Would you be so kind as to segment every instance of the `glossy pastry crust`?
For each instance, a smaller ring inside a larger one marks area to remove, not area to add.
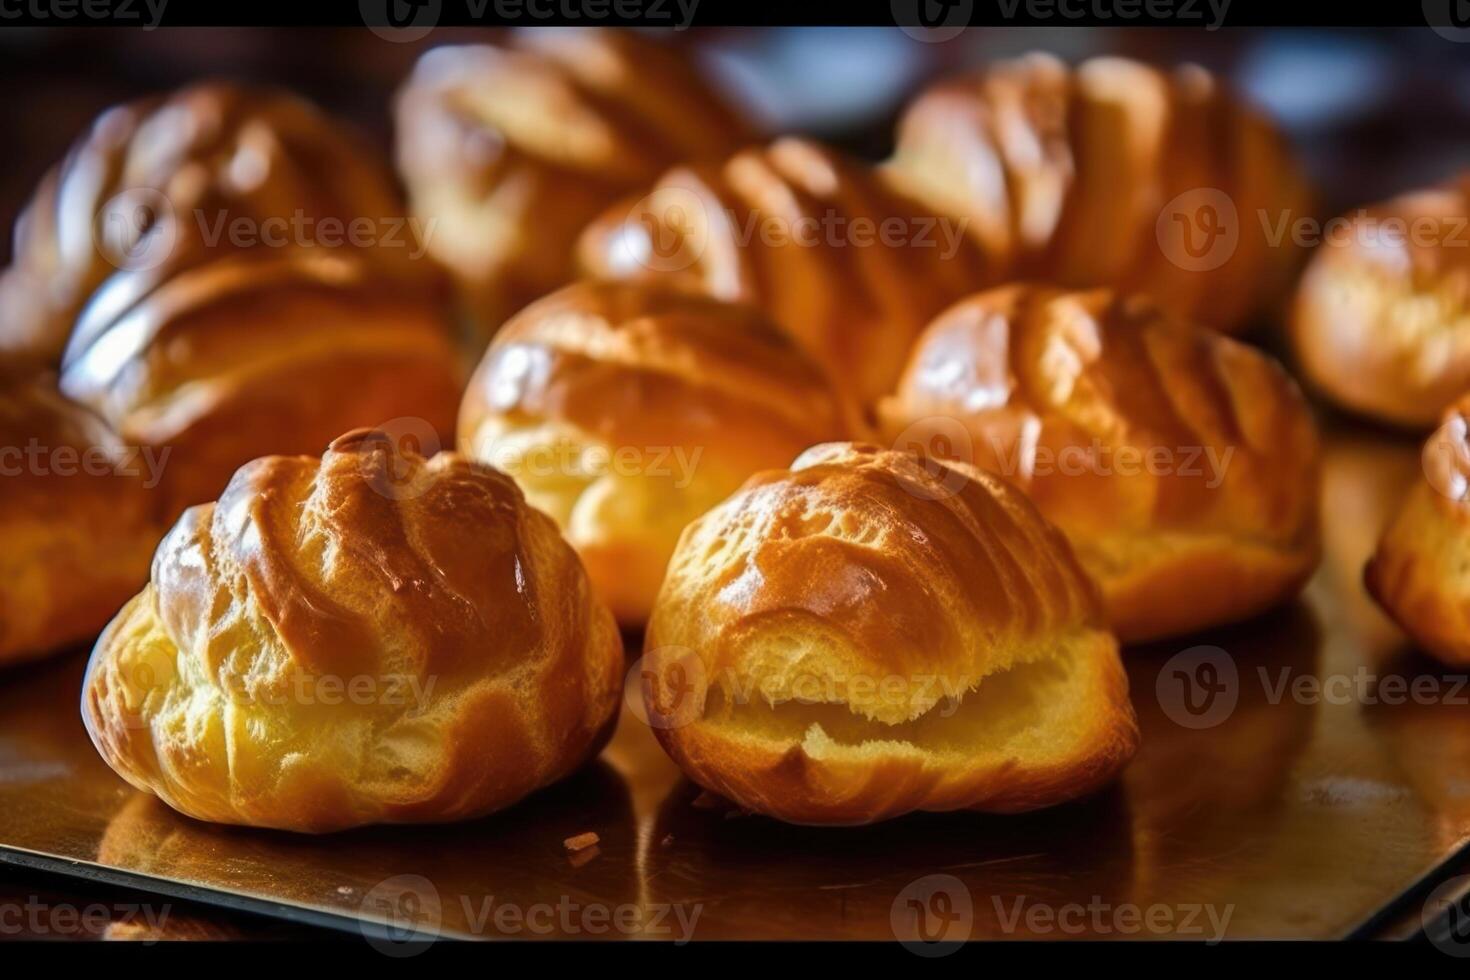
[[[84,685],[83,718],[100,755],[124,778],[190,816],[216,822],[321,832],[371,823],[452,821],[496,811],[571,772],[600,749],[616,718],[624,658],[613,618],[594,596],[578,561],[549,518],[529,506],[509,477],[446,452],[427,460],[399,450],[381,432],[362,430],[338,438],[322,458],[268,457],[243,466],[219,501],[190,509],[158,548],[151,583],[118,614],[96,645]]]
[[[1021,493],[988,473],[864,445],[826,444],[806,451],[787,471],[764,472],[685,531],[649,625],[643,667],[647,707],[659,741],[692,780],[748,809],[800,824],[862,824],[920,810],[1024,811],[1085,795],[1111,779],[1132,756],[1138,733],[1115,640],[1105,629],[1096,592],[1062,537]]]
[[[153,517],[154,500],[149,488],[164,460],[147,463],[126,449],[100,418],[56,392],[53,377],[7,372],[0,376],[0,542],[0,667],[34,658],[92,640],[126,599],[146,581],[149,559],[162,531]]]
[[[897,181],[932,209],[969,218],[970,228],[994,254],[1012,256],[1012,278],[1035,278],[1073,287],[1108,287],[1149,293],[1170,314],[1228,332],[1237,332],[1281,301],[1302,258],[1290,235],[1273,241],[1274,229],[1311,215],[1310,195],[1285,139],[1267,120],[1238,101],[1214,75],[1193,64],[1166,71],[1123,58],[1101,57],[1070,66],[1050,55],[1032,54],[934,85],[909,105],[899,124],[896,153],[887,166]]]
[[[83,310],[106,283],[109,305],[133,301],[183,270],[237,252],[277,257],[285,248],[259,245],[264,240],[294,245],[305,238],[322,243],[312,251],[346,253],[373,268],[373,279],[431,289],[428,263],[409,258],[420,251],[389,172],[366,142],[307,102],[281,90],[217,82],[190,85],[167,96],[120,105],[103,113],[43,180],[15,226],[14,263],[0,278],[0,352],[57,363]],[[348,224],[359,217],[374,221],[372,245],[330,248],[337,238],[353,246]]]
[[[281,254],[273,258],[236,256],[187,270],[114,311],[105,292],[78,324],[64,357],[60,386],[70,396],[97,409],[129,443],[170,449],[172,462],[165,485],[170,520],[188,506],[218,497],[238,466],[269,453],[315,453],[345,430],[364,425],[397,425],[421,436],[427,451],[449,443],[463,375],[439,307],[375,279],[369,267],[342,256]]]
[[[896,444],[961,459],[1014,480],[1070,539],[1082,564],[1101,585],[1111,627],[1126,643],[1162,638],[1248,617],[1289,598],[1303,585],[1319,561],[1320,448],[1314,420],[1297,387],[1276,362],[1255,349],[1163,315],[1151,302],[1102,290],[1079,292],[1020,284],[978,294],[945,311],[919,340],[896,394],[882,405],[885,436]]]
[[[982,284],[995,281],[996,270],[958,222],[949,222],[894,190],[882,173],[813,142],[789,138],[736,154],[720,166],[681,167],[664,174],[645,197],[614,206],[586,230],[579,244],[579,259],[587,272],[600,277],[664,282],[727,300],[760,306],[823,367],[854,410],[866,407],[890,389],[903,358],[921,327],[944,306]]]
[[[586,565],[595,587],[625,625],[644,623],[682,527],[737,489],[753,472],[783,465],[805,448],[843,435],[837,399],[821,374],[783,334],[754,309],[642,283],[584,282],[563,289],[523,310],[497,335],[467,390],[460,414],[460,451],[514,475],[532,504],[554,516]]]
[[[1317,248],[1299,286],[1292,311],[1291,333],[1297,358],[1307,382],[1341,406],[1395,425],[1428,429],[1470,384],[1470,173],[1440,188],[1407,194],[1380,205],[1359,210],[1327,226],[1334,231]]]
[[[187,87],[163,99],[125,105],[105,114],[43,183],[17,233],[17,257],[0,294],[2,345],[60,354],[60,386],[67,395],[95,409],[129,444],[170,450],[166,489],[170,522],[186,506],[217,498],[237,466],[269,453],[318,453],[331,439],[355,427],[408,419],[438,440],[451,438],[462,374],[450,337],[446,285],[419,251],[387,170],[355,136],[303,101],[277,90],[211,83]],[[111,236],[144,221],[142,239],[115,242]]]
[[[1423,451],[1424,479],[1417,481],[1386,528],[1364,572],[1365,587],[1389,616],[1422,648],[1450,666],[1470,666],[1470,583],[1465,572],[1470,566],[1470,424],[1470,397],[1463,397],[1445,413],[1443,423],[1426,442]]]
[[[431,252],[456,275],[474,314],[480,349],[505,319],[535,299],[574,279],[573,244],[583,226],[612,202],[651,183],[664,169],[686,160],[721,159],[751,139],[750,125],[715,91],[681,50],[623,29],[556,28],[513,32],[505,44],[439,47],[426,54],[399,95],[397,105],[397,156],[417,215],[434,224]]]

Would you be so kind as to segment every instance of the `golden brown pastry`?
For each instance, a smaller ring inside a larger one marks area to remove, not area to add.
[[[1423,451],[1424,479],[1419,480],[1409,491],[1396,515],[1390,521],[1364,571],[1366,589],[1385,611],[1423,649],[1451,666],[1470,666],[1470,510],[1470,396],[1460,398],[1445,414],[1443,424],[1428,438]]]
[[[561,290],[522,311],[498,334],[468,388],[460,415],[460,451],[514,475],[531,503],[554,517],[581,557],[596,588],[624,625],[641,625],[648,614],[683,526],[735,491],[751,473],[785,464],[805,447],[843,435],[836,398],[818,370],[777,329],[751,308],[641,284],[584,282]]]
[[[591,590],[581,566],[548,517],[528,505],[509,477],[451,453],[425,459],[397,449],[383,432],[359,430],[336,439],[322,458],[266,457],[242,467],[218,502],[189,509],[157,550],[151,583],[123,608],[97,643],[84,686],[83,717],[98,752],[124,778],[189,816],[217,822],[321,832],[371,823],[453,821],[496,811],[571,772],[599,750],[616,719],[624,656],[613,619]]]
[[[995,278],[998,273],[957,222],[944,220],[895,191],[881,173],[809,141],[784,138],[765,148],[742,151],[718,167],[681,167],[668,172],[639,202],[616,205],[586,231],[579,245],[580,260],[591,274],[608,278],[654,280],[761,307],[823,367],[851,405],[866,407],[890,389],[904,356],[921,327],[944,306]]]
[[[28,660],[68,646],[91,641],[123,602],[146,581],[149,558],[162,531],[153,518],[154,501],[150,494],[168,460],[127,449],[99,417],[56,392],[51,378],[7,372],[0,376],[0,570],[0,666]]]
[[[1268,121],[1242,104],[1209,72],[1193,64],[1166,71],[1117,57],[1094,58],[1072,67],[1049,55],[1032,54],[932,86],[910,105],[900,121],[895,155],[887,166],[896,181],[933,209],[969,219],[969,228],[993,253],[1013,256],[1013,278],[1036,278],[1073,287],[1107,286],[1149,293],[1169,313],[1228,332],[1238,331],[1281,299],[1300,260],[1291,234],[1274,240],[1274,231],[1309,215],[1309,194],[1284,138]]]
[[[1107,290],[1076,292],[1021,284],[981,293],[951,308],[925,330],[895,395],[882,406],[885,436],[897,444],[965,460],[1017,482],[1069,537],[1082,564],[1100,583],[1112,628],[1126,642],[1163,638],[1251,616],[1296,594],[1319,562],[1320,450],[1314,421],[1295,384],[1273,359],[1247,346],[1169,318],[1142,298],[1124,299]]]
[[[963,464],[948,465],[870,446],[834,443],[810,448],[786,470],[756,474],[738,493],[690,525],[682,537],[648,627],[643,668],[645,700],[657,738],[689,777],[743,807],[799,824],[862,824],[918,810],[1024,811],[1079,797],[1110,780],[1134,753],[1137,729],[1115,640],[1103,624],[1098,594],[1061,536],[1013,486]]]
[[[1339,405],[1393,424],[1427,429],[1470,383],[1470,173],[1441,188],[1409,194],[1330,222],[1300,282],[1290,322],[1296,355],[1307,380]]]
[[[280,92],[211,83],[187,88],[165,99],[121,107],[104,115],[39,189],[18,234],[17,260],[0,292],[0,335],[0,346],[52,353],[62,349],[60,386],[67,395],[94,408],[131,445],[169,449],[170,520],[187,505],[217,498],[237,466],[268,453],[312,453],[348,429],[406,418],[428,438],[450,438],[462,375],[452,345],[443,285],[414,243],[388,174],[359,141],[307,104]],[[151,216],[142,239],[116,242],[112,233]]]
[[[574,279],[573,242],[584,225],[612,202],[651,183],[666,168],[686,160],[722,158],[749,140],[750,128],[676,49],[624,29],[553,29],[516,31],[505,45],[442,46],[424,55],[397,102],[397,156],[417,215],[432,224],[431,251],[454,274],[467,297],[482,348],[503,321],[527,303]]]
[[[0,351],[57,362],[83,309],[106,282],[112,307],[131,303],[186,268],[240,252],[271,260],[297,248],[344,254],[371,266],[371,278],[421,290],[433,288],[433,275],[416,238],[389,172],[367,143],[305,101],[279,90],[213,82],[188,86],[169,95],[114,107],[100,116],[42,182],[16,225],[13,264],[0,278]],[[366,219],[372,228],[351,233],[350,222]]]

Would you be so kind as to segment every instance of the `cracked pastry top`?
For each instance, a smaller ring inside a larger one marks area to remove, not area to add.
[[[573,244],[580,229],[606,206],[652,182],[665,169],[685,161],[723,158],[752,138],[750,125],[703,77],[691,59],[678,48],[623,29],[560,28],[515,30],[502,43],[437,47],[424,55],[396,99],[397,157],[416,215],[434,228],[428,242],[434,256],[454,274],[473,316],[478,354],[505,319],[530,302],[574,279]]]
[[[0,280],[0,351],[59,364],[62,392],[96,410],[128,444],[171,449],[166,490],[173,503],[170,520],[186,506],[216,498],[238,466],[267,453],[318,453],[348,429],[411,417],[443,439],[450,435],[462,377],[451,340],[447,285],[422,254],[388,170],[355,134],[302,99],[275,89],[209,81],[105,112],[43,181],[17,227],[15,263]]]
[[[374,823],[441,822],[472,818],[500,809],[568,774],[601,750],[618,712],[624,655],[613,618],[592,592],[582,567],[549,518],[528,505],[510,477],[449,452],[426,459],[398,450],[382,432],[360,430],[337,438],[322,458],[268,456],[242,467],[218,502],[190,508],[156,551],[150,583],[118,613],[96,644],[83,686],[83,719],[99,754],[127,781],[191,817],[216,822],[320,833]]]
[[[894,396],[880,406],[885,437],[897,445],[970,462],[1015,482],[1069,538],[1082,564],[1101,586],[1111,628],[1127,643],[1164,638],[1251,616],[1296,594],[1319,562],[1320,448],[1314,418],[1293,381],[1271,357],[1210,330],[1174,320],[1142,297],[1124,298],[1108,290],[1075,291],[1020,284],[977,294],[946,311],[921,336]]]
[[[844,435],[837,399],[817,368],[756,309],[639,283],[583,282],[546,296],[513,318],[496,337],[466,391],[459,422],[459,449],[514,476],[532,504],[554,517],[580,555],[597,590],[624,625],[640,626],[646,619],[683,526],[735,491],[752,472],[782,466],[807,446]]]
[[[862,824],[921,810],[1024,811],[1074,799],[1108,782],[1131,757],[1139,737],[1115,640],[1105,627],[1098,595],[1062,536],[1017,489],[981,470],[859,444],[833,443],[810,448],[786,470],[757,473],[739,492],[687,527],[648,625],[643,666],[645,704],[657,739],[692,780],[749,810],[806,824]]]

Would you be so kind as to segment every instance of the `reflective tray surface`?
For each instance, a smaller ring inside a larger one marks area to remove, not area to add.
[[[217,827],[189,820],[119,781],[93,753],[76,709],[85,653],[0,674],[0,859],[304,921],[357,930],[399,952],[424,936],[703,939],[758,938],[1319,938],[1369,934],[1388,920],[1412,921],[1424,899],[1412,891],[1470,843],[1470,685],[1409,648],[1363,594],[1359,573],[1389,506],[1420,470],[1415,442],[1342,429],[1330,437],[1326,474],[1326,560],[1301,600],[1247,625],[1127,653],[1133,694],[1143,730],[1143,750],[1118,784],[1095,798],[1042,813],[1003,818],[968,814],[919,815],[874,827],[831,830],[791,827],[714,806],[679,774],[630,711],[602,759],[569,781],[491,819],[447,827],[378,828],[318,838]],[[590,831],[600,836],[595,849],[569,853],[563,840]]]

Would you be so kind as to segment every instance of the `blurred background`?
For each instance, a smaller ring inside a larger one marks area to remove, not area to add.
[[[1048,50],[1070,60],[1103,53],[1125,54],[1164,65],[1190,60],[1227,74],[1237,88],[1280,120],[1294,139],[1319,190],[1326,215],[1444,178],[1470,161],[1470,44],[1454,43],[1426,27],[1364,30],[974,27],[943,43],[922,43],[897,28],[698,28],[670,34],[676,43],[695,47],[718,79],[766,120],[772,132],[798,131],[820,136],[874,160],[887,153],[895,114],[901,101],[932,76],[1031,50]],[[364,28],[164,28],[149,32],[95,27],[0,30],[0,84],[10,96],[0,104],[0,132],[7,133],[7,165],[0,169],[0,219],[5,226],[0,261],[10,260],[9,227],[36,183],[90,121],[106,106],[211,75],[272,82],[294,88],[356,123],[387,152],[391,142],[389,106],[395,90],[424,49],[494,37],[499,29],[439,28],[414,43],[388,42]]]

